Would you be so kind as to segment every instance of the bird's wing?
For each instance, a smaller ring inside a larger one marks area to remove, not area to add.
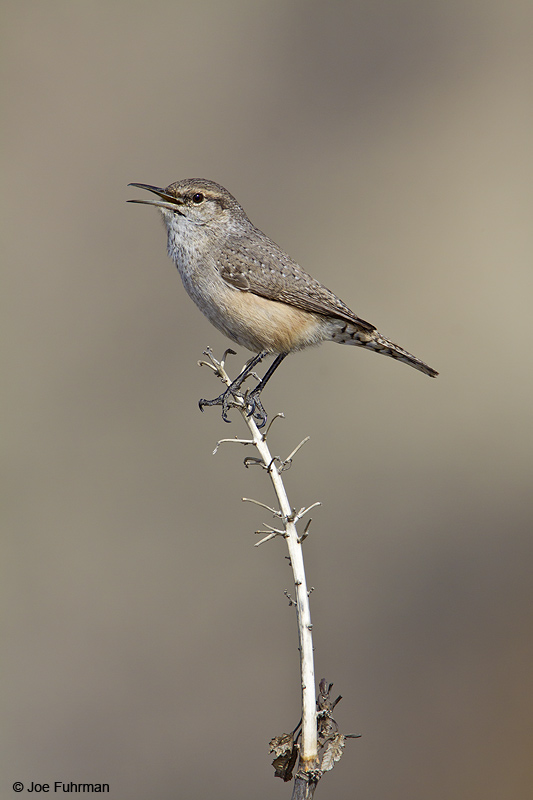
[[[236,236],[228,238],[218,255],[217,264],[221,277],[229,284],[241,291],[248,291],[268,299],[282,302],[308,312],[335,317],[357,325],[363,330],[374,331],[375,326],[361,319],[332,292],[315,279],[310,276],[272,241],[258,230],[258,236],[250,246],[248,240]]]

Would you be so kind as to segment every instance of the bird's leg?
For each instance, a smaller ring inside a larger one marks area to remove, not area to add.
[[[245,399],[248,410],[248,414],[253,416],[256,421],[259,428],[263,428],[267,421],[267,416],[259,397],[266,384],[288,353],[279,353],[270,366],[262,379],[254,389],[246,394]]]
[[[262,351],[250,359],[237,377],[220,396],[212,400],[199,399],[199,409],[203,411],[204,406],[222,405],[222,417],[224,421],[229,423],[230,421],[227,417],[230,408],[235,407],[234,398],[240,390],[243,383],[250,374],[255,366],[267,355],[267,351]]]

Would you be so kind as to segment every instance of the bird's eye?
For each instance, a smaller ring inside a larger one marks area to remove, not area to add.
[[[195,193],[192,197],[192,199],[193,203],[198,205],[202,203],[205,199],[203,194],[201,193]]]

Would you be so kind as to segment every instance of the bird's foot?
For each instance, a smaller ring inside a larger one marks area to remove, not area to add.
[[[244,395],[240,391],[244,382],[250,375],[254,375],[251,369],[267,355],[266,351],[262,351],[249,360],[242,371],[220,396],[212,400],[199,399],[199,405],[201,412],[205,406],[222,405],[222,417],[224,421],[229,423],[228,414],[230,408],[246,408],[247,416],[253,416],[259,428],[263,428],[267,421],[267,416],[259,397],[265,382],[264,378],[252,392],[247,391]],[[235,354],[233,350],[227,350],[223,358],[229,353]],[[224,377],[219,371],[219,377]],[[212,356],[208,354],[212,362]],[[278,356],[278,360],[284,356]],[[269,372],[273,371],[271,366]]]
[[[261,388],[255,387],[257,388],[246,394],[245,399],[247,410],[247,415],[253,417],[256,422],[258,428],[262,428],[266,425],[267,419],[267,415],[260,399]]]
[[[239,387],[235,388],[232,383],[219,397],[211,400],[200,399],[198,404],[201,411],[206,407],[218,405],[222,407],[222,419],[229,424],[232,421],[228,418],[228,414],[231,408],[242,408],[244,403],[246,410],[247,416],[252,416],[256,422],[258,428],[262,428],[266,425],[267,419],[267,415],[259,397],[260,391],[255,390],[246,393],[245,397],[237,393]]]
[[[202,413],[205,406],[214,406],[218,405],[222,406],[222,418],[226,423],[230,423],[232,421],[227,416],[230,409],[242,407],[242,403],[237,402],[236,398],[239,397],[242,401],[243,399],[241,395],[236,394],[237,388],[234,389],[232,384],[217,398],[210,400],[200,399],[198,403]]]

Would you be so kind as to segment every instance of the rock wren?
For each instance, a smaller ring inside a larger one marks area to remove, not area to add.
[[[234,396],[255,365],[267,354],[276,354],[276,358],[256,388],[246,394],[247,406],[262,427],[267,420],[258,395],[274,371],[288,353],[327,341],[363,347],[399,360],[432,377],[439,374],[422,361],[381,335],[373,325],[360,318],[332,292],[308,274],[268,237],[254,226],[237,200],[223,187],[207,179],[183,179],[163,188],[137,183],[129,185],[152,192],[159,197],[155,200],[132,200],[128,202],[154,205],[161,211],[168,233],[168,252],[178,268],[186,291],[214,326],[232,340],[256,354],[226,392],[212,401],[201,400],[199,406],[220,404],[225,421]]]

